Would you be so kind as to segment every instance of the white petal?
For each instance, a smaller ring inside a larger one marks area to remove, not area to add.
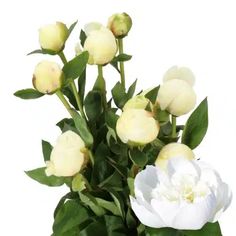
[[[87,37],[92,31],[102,29],[100,28],[104,27],[103,25],[98,22],[92,22],[87,24],[84,26],[85,35],[86,33]]]
[[[130,196],[131,205],[132,209],[142,224],[143,224],[150,227],[159,228],[166,227],[166,225],[157,213],[154,213],[148,210],[143,206],[139,204],[138,203],[135,198],[134,198]]]
[[[173,224],[168,226],[171,227],[178,229],[196,230],[202,228],[204,224],[206,224],[209,220],[214,209],[216,205],[216,200],[214,194],[211,194],[204,198],[200,201],[198,201],[194,203],[186,203],[188,202],[183,203],[183,206],[179,209],[179,213],[176,216],[172,223]]]

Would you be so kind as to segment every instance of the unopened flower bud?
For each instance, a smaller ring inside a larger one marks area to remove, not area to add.
[[[85,151],[84,153],[85,145],[85,144],[79,135],[74,132],[69,130],[64,133],[60,136],[59,137],[51,153],[50,159],[51,160],[46,162],[47,167],[45,171],[48,176],[53,175],[60,177],[58,176],[72,176],[79,172],[87,162],[87,157]]]
[[[151,113],[145,110],[139,109],[127,109],[122,113],[117,122],[116,126],[116,130],[119,137],[123,143],[126,143],[132,146],[141,146],[151,142],[156,138],[159,132],[159,125],[157,121],[152,117]]]
[[[194,159],[194,154],[193,152],[187,145],[179,143],[172,143],[168,144],[162,148],[154,164],[164,170],[166,170],[168,163],[168,161],[172,158],[181,157],[185,159],[192,160]]]
[[[150,102],[149,99],[148,99],[143,95],[138,95],[132,98],[127,101],[123,108],[123,112],[124,111],[128,109],[145,109]]]
[[[50,50],[54,52],[59,52],[62,50],[63,50],[66,39],[67,40],[69,33],[68,29],[64,23],[58,22],[56,24],[52,24],[44,26],[39,29],[39,41],[42,49]]]
[[[104,27],[97,23],[93,23],[86,25],[85,30],[87,37],[84,44],[84,50],[89,52],[89,59],[88,63],[90,64],[103,65],[109,63],[115,56],[117,51],[117,47],[116,40],[114,36],[110,30]]]
[[[33,86],[40,92],[46,94],[51,94],[61,88],[64,78],[64,74],[60,67],[57,63],[49,61],[41,61],[35,68],[33,78]]]
[[[115,14],[110,17],[108,21],[108,28],[112,31],[116,38],[121,38],[126,37],[132,26],[132,21],[131,17],[127,14],[126,13],[122,13],[120,14]]]
[[[182,80],[176,79],[172,79],[162,84],[158,92],[157,101],[160,105],[161,110],[166,110],[170,113],[176,116],[180,116],[185,114],[191,111],[194,107],[196,103],[196,95],[192,87],[186,82]]]

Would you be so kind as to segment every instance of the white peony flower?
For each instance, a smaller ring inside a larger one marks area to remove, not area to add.
[[[166,170],[168,162],[169,159],[172,158],[177,157],[181,157],[189,160],[193,160],[194,158],[194,154],[193,152],[187,145],[179,143],[172,143],[165,145],[161,150],[156,160],[155,165],[163,169],[164,170]]]
[[[33,76],[33,86],[40,92],[46,94],[51,94],[55,92],[57,90],[61,88],[64,78],[64,74],[60,67],[57,63],[49,61],[43,61],[39,62],[38,64],[35,68]]]
[[[150,102],[149,98],[148,100],[144,95],[138,95],[134,97],[133,97],[127,101],[123,108],[123,111],[129,109],[142,109],[144,110]]]
[[[162,84],[158,92],[157,101],[160,105],[161,110],[166,110],[172,114],[176,116],[180,116],[185,114],[192,110],[195,106],[196,102],[196,95],[192,87],[186,82],[182,80],[176,79],[172,79]]]
[[[108,29],[98,23],[90,23],[85,26],[85,32],[87,36],[87,37],[84,44],[84,50],[89,52],[89,64],[103,65],[108,63],[115,57],[117,50],[117,45],[116,40],[112,32]]]
[[[130,197],[132,208],[139,220],[145,225],[156,228],[169,227],[177,229],[183,229],[196,230],[201,228],[208,222],[216,222],[222,212],[226,210],[230,203],[232,198],[232,194],[227,184],[223,182],[216,171],[199,161],[186,159],[180,157],[176,158],[171,158],[168,163],[167,172],[158,167],[151,166],[147,166],[146,169],[137,174],[134,184],[135,188],[135,197]]]
[[[45,171],[48,176],[52,175],[59,176],[72,176],[79,172],[82,168],[86,162],[87,160],[85,153],[85,144],[78,134],[72,131],[67,131],[61,135],[58,139],[51,153],[50,160],[50,161],[45,162],[47,167]]]
[[[163,78],[163,82],[166,82],[173,79],[177,79],[182,80],[186,82],[190,85],[193,86],[195,82],[195,77],[193,73],[189,68],[185,67],[181,67],[173,66],[165,73]]]
[[[58,52],[62,50],[64,46],[65,42],[68,37],[69,33],[68,29],[65,24],[60,22],[56,22],[56,24],[52,24],[44,26],[39,29],[39,40],[41,47],[41,48],[54,51],[54,52]]]
[[[157,136],[159,132],[159,125],[157,121],[152,117],[151,113],[145,110],[139,109],[127,109],[122,113],[117,122],[116,129],[117,133],[119,137],[123,143],[127,143],[131,145],[136,146],[144,145],[153,141]]]

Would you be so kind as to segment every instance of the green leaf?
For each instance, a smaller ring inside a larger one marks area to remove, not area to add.
[[[46,167],[41,167],[43,168],[38,168],[33,170],[27,171],[24,172],[29,176],[29,177],[42,184],[53,187],[56,186],[60,186],[64,184],[65,182],[65,178],[61,177],[51,176],[47,176],[45,172]]]
[[[183,230],[180,232],[183,232],[184,236],[222,236],[222,235],[219,223],[217,222],[215,223],[208,223],[205,225],[204,225],[202,229],[198,230]]]
[[[77,110],[78,110],[78,106],[74,95],[71,87],[63,87],[61,91],[62,91],[62,92],[68,99],[71,105]]]
[[[130,195],[133,196],[135,196],[134,189],[134,179],[130,177],[128,178],[127,179],[127,183],[130,191]]]
[[[146,236],[181,236],[176,229],[170,228],[154,228],[146,227],[145,232],[146,232]]]
[[[124,88],[121,84],[120,82],[117,82],[115,86],[114,87],[111,92],[112,92],[112,96],[117,107],[121,108],[121,110],[127,101],[128,100],[127,95]]]
[[[86,114],[89,120],[94,121],[96,121],[102,113],[103,111],[102,100],[102,96],[100,91],[90,91],[87,95],[85,99],[84,103]]]
[[[71,234],[66,233],[71,230],[76,226],[78,227],[77,230],[77,236],[80,229],[80,225],[81,225],[87,221],[90,221],[91,213],[90,215],[89,211],[75,200],[69,200],[61,207],[56,216],[54,222],[53,227],[53,231],[56,236],[66,235],[70,236]]]
[[[79,192],[79,195],[82,202],[86,205],[93,211],[95,215],[100,216],[104,215],[106,213],[104,209],[100,206],[98,204],[96,200],[91,194],[87,193]]]
[[[120,216],[119,211],[117,207],[114,203],[115,202],[112,202],[105,200],[101,198],[95,198],[98,205],[109,211],[114,215]]]
[[[144,152],[141,151],[136,148],[133,149],[129,151],[129,156],[133,163],[138,166],[140,167],[144,167],[148,161],[148,159]]]
[[[133,84],[129,87],[127,94],[127,98],[129,99],[132,98],[135,92],[137,81],[137,79],[136,79]]]
[[[158,86],[152,89],[152,90],[145,94],[145,97],[149,99],[152,103],[155,103],[157,98],[157,96],[160,86]]]
[[[36,50],[35,50],[27,54],[27,55],[38,54],[44,54],[55,55],[58,53],[52,50],[46,49],[38,49]]]
[[[187,121],[187,122],[183,131],[182,138],[182,143],[186,144],[187,145],[192,149],[196,148],[201,142],[203,139],[207,131],[208,125],[208,106],[207,99],[206,97],[194,111],[191,115]]]
[[[69,27],[68,32],[68,37],[67,37],[68,39],[70,35],[74,29],[78,21],[76,21]]]
[[[110,111],[106,112],[105,117],[105,121],[107,125],[108,126],[112,128],[114,131],[116,128],[116,124],[119,117],[119,116],[115,114],[111,109]]]
[[[126,222],[128,227],[131,228],[136,228],[136,223],[137,225],[135,218],[132,213],[132,210],[129,208],[128,208],[126,216]]]
[[[69,118],[65,118],[63,119],[56,124],[61,130],[62,131],[64,131],[65,126],[67,125],[68,126],[72,126],[73,127],[74,126],[74,122],[73,119]]]
[[[128,61],[133,57],[131,55],[125,54],[123,53],[115,57],[112,61],[113,62],[123,62]]]
[[[50,160],[50,158],[51,152],[53,148],[51,144],[48,142],[44,140],[42,140],[42,148],[44,159],[45,162]]]
[[[70,79],[68,78],[74,79],[78,78],[82,74],[86,67],[88,60],[89,56],[88,52],[84,52],[82,53],[64,65],[63,69],[62,69],[65,75],[66,79]]]
[[[110,64],[116,69],[119,74],[120,72],[118,65],[118,62],[116,61],[111,61]]]
[[[93,143],[93,137],[90,132],[88,128],[85,120],[74,110],[72,110],[72,115],[73,113],[72,117],[74,121],[76,127],[79,132],[79,133],[81,137],[85,143],[87,147],[91,147]]]
[[[41,97],[45,95],[44,94],[37,91],[37,90],[30,88],[28,89],[26,89],[20,90],[14,93],[15,96],[20,98],[23,99],[36,99]]]
[[[84,101],[85,88],[86,84],[86,67],[83,72],[79,77],[78,82],[78,91],[82,105],[83,105]]]
[[[83,47],[84,47],[84,43],[87,37],[84,31],[82,29],[80,32],[80,42]]]

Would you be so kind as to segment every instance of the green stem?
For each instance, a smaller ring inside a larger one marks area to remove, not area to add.
[[[176,138],[176,116],[172,115],[171,114],[172,124],[172,138]]]
[[[71,88],[77,103],[79,109],[82,116],[85,120],[86,121],[87,121],[86,118],[82,105],[80,97],[77,91],[77,89],[74,81],[73,79],[70,83]],[[61,59],[64,65],[65,64],[67,63],[67,60],[63,51],[59,53],[58,54]]]
[[[104,109],[108,108],[107,107],[106,94],[106,85],[103,75],[103,67],[102,65],[98,65],[98,84],[96,85],[98,89],[102,92],[103,102]]]
[[[92,166],[94,166],[94,158],[93,154],[91,150],[89,150],[89,156]]]
[[[124,62],[122,61],[119,62],[120,66],[120,72],[121,80],[121,84],[125,90],[125,75],[124,66]],[[123,39],[121,38],[122,39],[118,39],[118,42],[119,54],[123,54]]]
[[[65,98],[62,92],[60,91],[62,90],[58,90],[56,93],[56,94],[63,104],[67,110],[70,114],[72,116],[73,116],[72,107],[71,109],[70,105]]]
[[[76,102],[80,111],[80,112],[82,116],[85,120],[86,122],[86,118],[83,108],[81,101],[81,100],[77,91],[77,90],[74,80],[70,83],[70,85],[71,87],[76,100]]]
[[[62,51],[59,53],[58,54],[61,59],[64,65],[65,64],[67,63],[67,60],[63,51]]]

